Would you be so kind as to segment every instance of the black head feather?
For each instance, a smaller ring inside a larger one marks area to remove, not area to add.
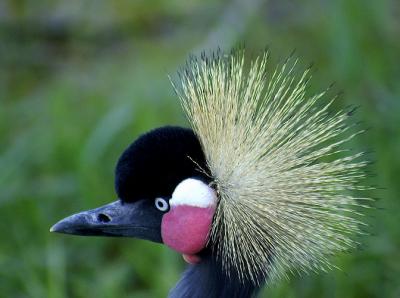
[[[117,162],[115,173],[115,185],[116,191],[120,199],[125,202],[133,202],[141,199],[170,196],[177,185],[183,180],[190,177],[204,176],[199,169],[199,165],[202,169],[206,169],[206,164],[204,155],[199,140],[191,129],[178,127],[166,126],[151,131],[142,135],[125,150]]]

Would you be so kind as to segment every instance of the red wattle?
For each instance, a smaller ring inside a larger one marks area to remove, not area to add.
[[[192,255],[197,253],[203,249],[206,246],[208,235],[210,231],[215,208],[211,207],[204,208],[184,205],[179,205],[177,206],[172,206],[171,210],[163,216],[161,227],[162,238],[164,243],[173,249],[183,254]]]
[[[194,264],[198,264],[201,260],[201,258],[197,255],[190,255],[184,254],[182,255],[184,260],[188,263],[194,265]]]

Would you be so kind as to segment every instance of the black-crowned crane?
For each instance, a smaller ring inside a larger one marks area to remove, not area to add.
[[[265,53],[247,65],[242,50],[227,54],[221,53],[190,59],[180,75],[180,80],[173,84],[193,129],[168,126],[156,129],[142,135],[125,150],[118,161],[115,173],[117,201],[101,207],[69,216],[53,226],[50,231],[79,235],[135,237],[165,244],[180,253],[190,265],[178,283],[169,293],[169,297],[253,297],[265,283],[293,272],[317,271],[331,268],[330,255],[354,247],[353,236],[361,231],[357,208],[365,206],[364,199],[356,196],[353,192],[364,188],[359,184],[366,162],[360,159],[363,153],[349,154],[339,147],[358,133],[349,133],[348,115],[346,111],[331,112],[332,100],[324,100],[325,92],[310,96],[307,92],[309,74],[295,75],[295,62],[287,62],[270,72],[267,68],[268,55]]]

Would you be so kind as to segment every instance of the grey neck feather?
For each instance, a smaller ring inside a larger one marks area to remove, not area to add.
[[[202,261],[198,264],[189,266],[185,271],[177,284],[169,293],[168,297],[171,298],[246,298],[255,297],[260,289],[258,286],[251,282],[240,282],[237,274],[233,274],[229,277],[224,273],[221,264],[210,255],[202,257]]]

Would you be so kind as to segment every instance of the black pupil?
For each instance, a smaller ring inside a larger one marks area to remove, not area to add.
[[[166,208],[165,207],[165,202],[162,200],[158,200],[157,204],[160,209]]]

